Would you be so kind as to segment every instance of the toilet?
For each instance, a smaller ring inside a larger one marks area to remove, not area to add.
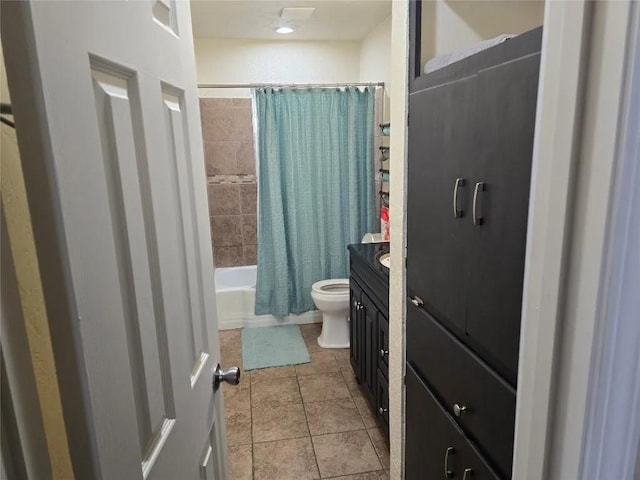
[[[349,348],[349,327],[348,323],[349,311],[349,279],[329,279],[316,282],[312,285],[311,296],[317,308],[322,314],[323,321],[321,334],[317,340],[320,347],[325,348]]]

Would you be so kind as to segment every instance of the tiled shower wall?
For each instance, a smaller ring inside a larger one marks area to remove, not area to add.
[[[214,261],[216,267],[255,265],[257,261],[257,188],[256,165],[253,134],[251,100],[247,98],[201,98],[200,103],[206,167],[208,183],[209,208],[214,250]],[[380,198],[377,192],[382,189],[388,191],[388,184],[382,184],[376,175],[379,168],[388,168],[388,162],[382,162],[378,147],[388,143],[381,137],[379,125],[383,120],[383,89],[377,89],[375,107],[374,143],[376,190],[376,203],[379,210]]]
[[[200,98],[202,128],[208,184],[209,209],[214,249],[214,261],[216,267],[255,265],[257,253],[257,189],[251,103],[250,98]]]

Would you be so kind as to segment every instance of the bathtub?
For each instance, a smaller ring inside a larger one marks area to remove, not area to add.
[[[245,327],[255,327],[291,324],[301,324],[321,322],[322,318],[320,312],[316,311],[308,312],[298,315],[291,314],[285,317],[275,317],[271,315],[255,315],[255,291],[257,272],[257,266],[250,266],[215,268],[215,283],[218,318],[218,329],[223,330]]]

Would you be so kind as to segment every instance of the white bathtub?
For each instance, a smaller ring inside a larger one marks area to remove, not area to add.
[[[256,265],[250,266],[219,268],[215,269],[215,282],[218,318],[218,328],[222,330],[247,327],[271,326],[289,324],[300,324],[320,322],[322,318],[320,312],[316,311],[308,312],[298,315],[289,315],[285,317],[276,317],[269,315],[255,315],[255,289],[257,273]]]

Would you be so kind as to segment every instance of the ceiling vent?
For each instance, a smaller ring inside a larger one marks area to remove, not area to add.
[[[312,7],[286,7],[282,9],[280,17],[281,21],[288,23],[298,23],[308,21],[313,15],[316,9]]]

